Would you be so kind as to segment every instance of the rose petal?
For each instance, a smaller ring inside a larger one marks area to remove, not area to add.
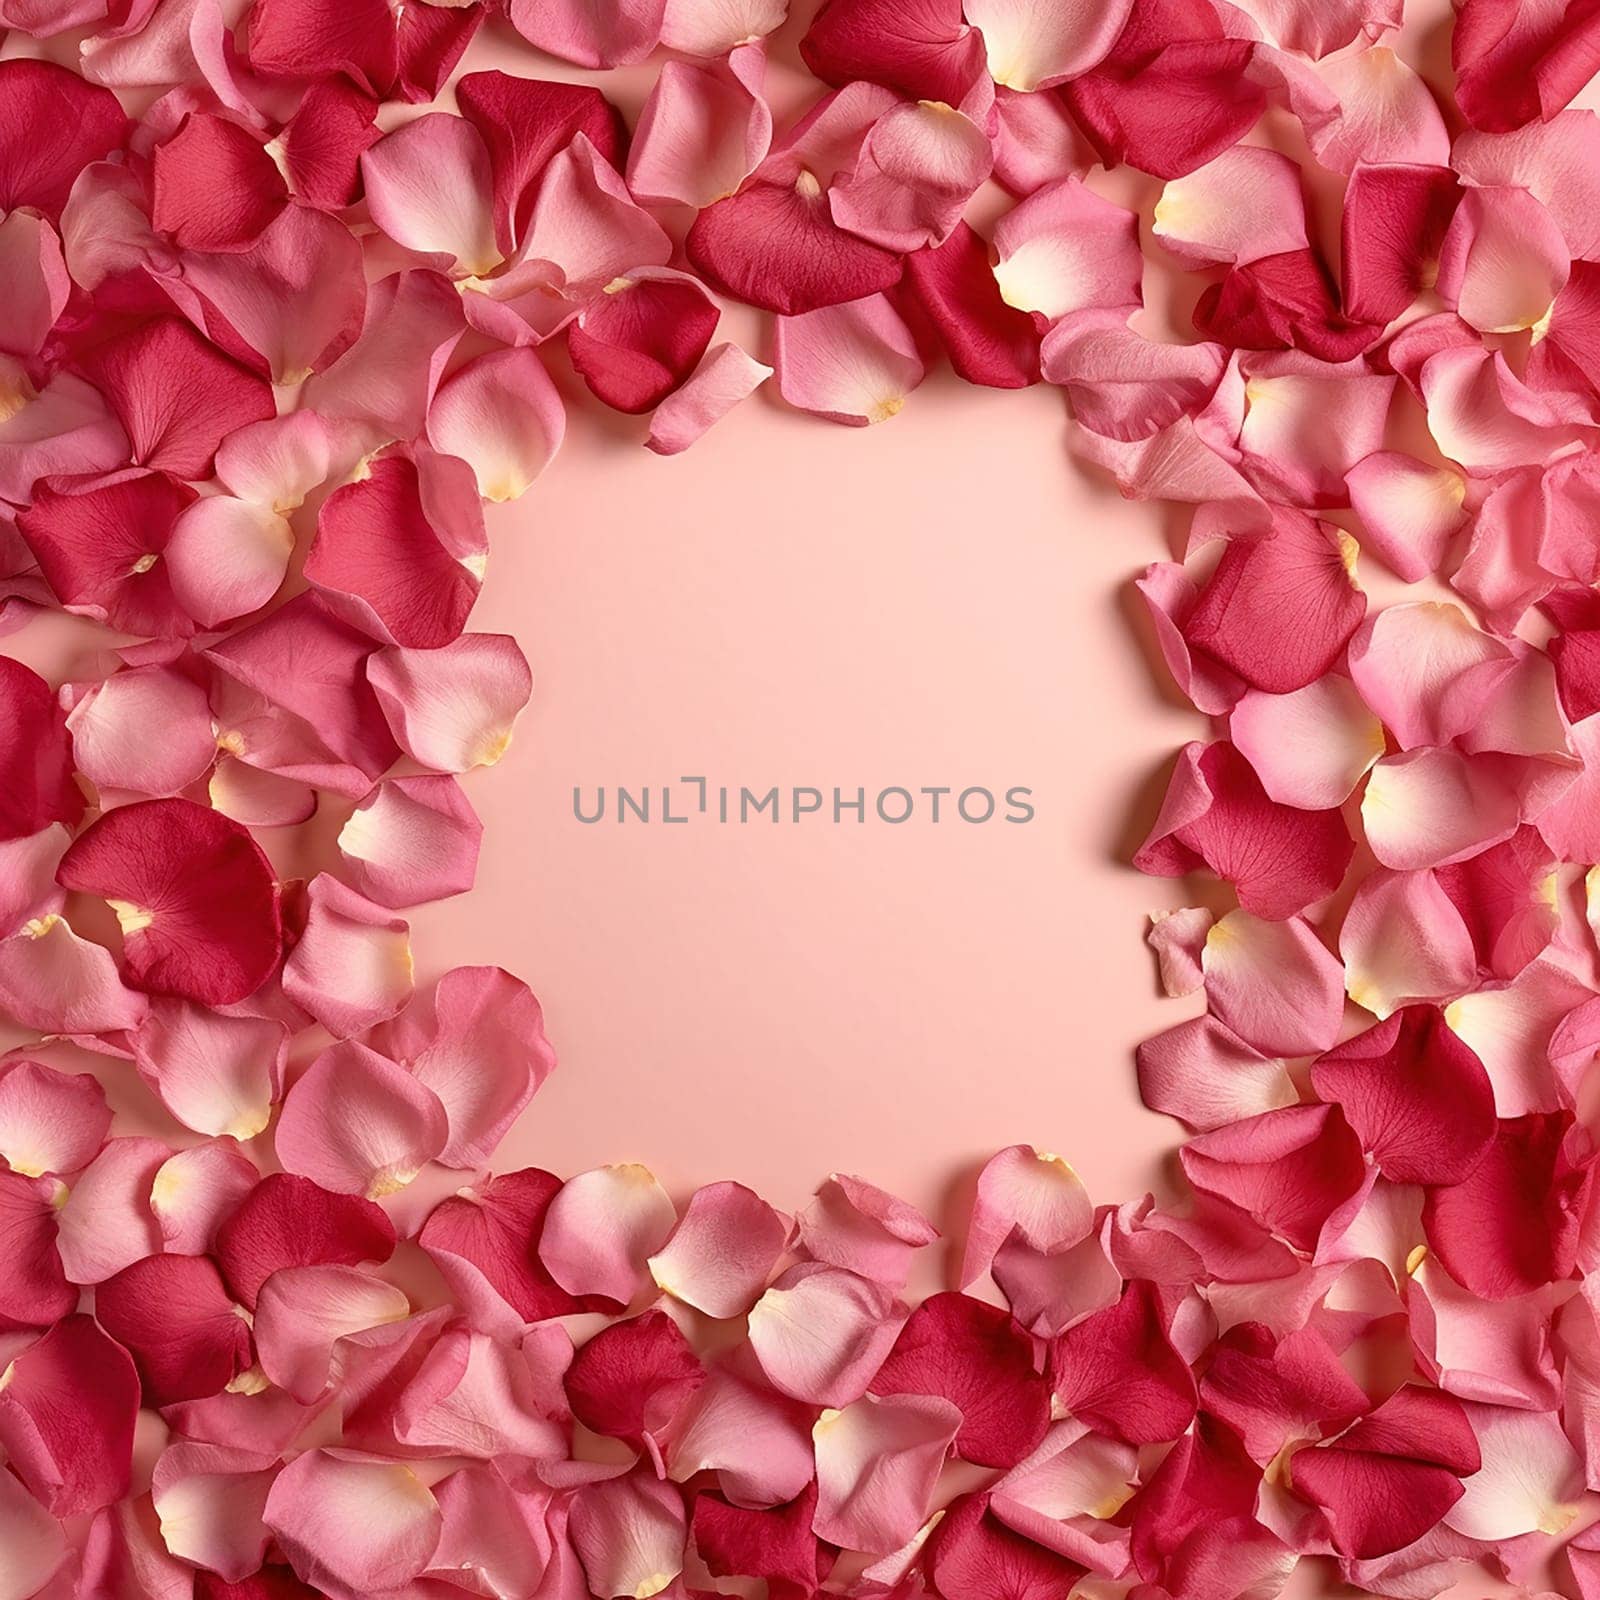
[[[598,1168],[569,1179],[549,1205],[539,1246],[539,1259],[558,1284],[572,1295],[597,1295],[625,1307],[649,1280],[646,1262],[669,1238],[677,1217],[672,1202],[648,1169],[635,1164]]]
[[[631,415],[650,410],[678,389],[689,378],[705,353],[721,313],[700,282],[668,269],[641,268],[613,281],[580,312],[567,338],[573,363],[592,391],[608,405]]]
[[[1283,1061],[1262,1055],[1214,1018],[1205,1015],[1141,1042],[1136,1053],[1141,1098],[1150,1109],[1170,1115],[1201,1131],[1228,1125],[1263,1112],[1296,1103],[1299,1097]]]
[[[938,1231],[915,1207],[856,1177],[835,1174],[819,1187],[813,1200],[797,1215],[792,1246],[799,1254],[845,1269],[898,1290],[904,1287],[916,1253],[939,1237]]]
[[[520,498],[558,452],[565,432],[565,410],[541,360],[531,349],[491,351],[463,365],[441,385],[428,410],[428,438],[435,450],[461,458],[472,467],[481,496],[497,503]]]
[[[163,1541],[170,1553],[218,1575],[231,1587],[259,1572],[270,1540],[261,1516],[278,1467],[275,1458],[264,1453],[181,1441],[167,1446],[155,1467],[152,1495]]]
[[[772,376],[773,369],[756,361],[736,344],[725,343],[710,350],[696,370],[676,392],[663,401],[652,417],[647,447],[659,455],[679,455]]]
[[[113,1137],[75,1181],[61,1205],[58,1219],[60,1252],[69,1280],[82,1284],[100,1283],[136,1261],[161,1253],[163,1240],[150,1202],[155,1178],[172,1151],[166,1144],[153,1138]]]
[[[581,1488],[574,1498],[568,1524],[569,1536],[583,1566],[590,1594],[605,1599],[660,1594],[681,1572],[687,1520],[678,1489],[637,1472]]]
[[[748,1339],[765,1375],[781,1392],[817,1405],[840,1408],[860,1398],[895,1340],[905,1312],[888,1289],[845,1270],[815,1263],[802,1263],[789,1269],[766,1291],[749,1314]]]
[[[1325,810],[1341,806],[1385,749],[1384,729],[1346,677],[1331,673],[1284,695],[1249,689],[1235,706],[1229,724],[1229,737],[1255,770],[1270,800],[1308,810]]]
[[[1004,302],[1020,310],[1039,313],[1053,320],[1090,307],[1132,311],[1142,303],[1143,264],[1137,247],[1137,224],[1133,214],[1091,192],[1075,177],[1037,191],[1001,219],[993,236],[999,259],[995,272]]]
[[[399,1065],[350,1040],[323,1051],[287,1092],[273,1142],[285,1170],[310,1179],[336,1193],[380,1198],[402,1189],[444,1148],[448,1135],[445,1111],[435,1094]]]
[[[408,924],[325,872],[314,878],[306,892],[306,922],[299,940],[283,966],[284,993],[338,1038],[347,1038],[397,1014],[413,994],[413,971]]]
[[[254,1310],[254,1329],[260,1365],[267,1378],[305,1405],[319,1401],[339,1375],[340,1341],[347,1336],[407,1318],[412,1308],[403,1290],[347,1264],[314,1264],[283,1267],[267,1277],[258,1290]]]
[[[219,1392],[250,1366],[253,1356],[251,1328],[227,1291],[217,1267],[205,1256],[160,1254],[134,1262],[96,1287],[95,1314],[103,1327],[135,1359],[145,1403],[155,1406],[202,1398]]]
[[[878,294],[841,307],[829,307],[799,316],[781,316],[777,325],[774,362],[780,391],[787,403],[848,426],[865,426],[891,419],[903,409],[906,397],[922,383],[926,370],[912,335],[886,297]]]
[[[723,1182],[702,1187],[691,1196],[670,1237],[646,1262],[654,1282],[664,1293],[717,1319],[743,1317],[763,1291],[788,1236],[788,1221],[751,1190],[737,1183]]]
[[[630,190],[643,202],[686,204],[700,209],[736,192],[769,152],[773,119],[764,97],[765,53],[741,42],[725,59],[704,65],[668,60],[663,66],[640,116],[625,169]]]
[[[232,1138],[216,1138],[178,1152],[160,1166],[152,1183],[151,1203],[166,1251],[184,1255],[210,1254],[219,1228],[261,1180],[257,1168]]]
[[[1239,146],[1224,152],[1192,173],[1165,184],[1154,211],[1152,233],[1186,267],[1245,264],[1258,258],[1307,248],[1305,213],[1299,170],[1287,157],[1267,149]]]
[[[217,755],[210,710],[203,687],[177,668],[154,666],[124,669],[89,687],[73,707],[67,719],[77,768],[100,789],[154,796],[173,796],[208,773]],[[163,730],[159,742],[150,739],[151,728]]]
[[[387,648],[374,654],[367,667],[369,681],[402,748],[422,765],[441,772],[460,773],[498,762],[510,746],[515,722],[532,692],[532,679],[526,659],[513,638],[501,635],[472,633],[438,650]]]
[[[104,1144],[111,1125],[111,1115],[101,1083],[87,1074],[68,1074],[37,1062],[22,1058],[0,1065],[0,1154],[12,1172],[30,1176],[71,1174],[87,1166]]]
[[[1132,0],[1116,0],[1110,5],[1085,4],[1080,0],[1048,0],[1043,4],[1030,4],[1023,0],[967,0],[965,10],[969,21],[983,33],[990,71],[997,83],[1021,91],[1035,91],[1081,75],[1099,63],[1115,43],[1129,17]]]

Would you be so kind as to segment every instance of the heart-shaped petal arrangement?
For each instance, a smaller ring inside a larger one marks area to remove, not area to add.
[[[1600,61],[1600,11],[1585,2],[1340,0],[821,0],[563,0],[0,0],[0,627],[56,606],[115,632],[101,671],[58,687],[0,657],[0,1011],[38,1040],[0,1059],[0,1600],[539,1600],[737,1594],[1010,1600],[1267,1600],[1288,1585],[1426,1598],[1464,1578],[1600,1595],[1600,1211],[1600,878],[1600,123],[1574,105]],[[500,969],[458,968],[415,993],[407,911],[473,887],[481,830],[464,778],[503,758],[532,683],[517,641],[468,629],[490,548],[484,506],[526,494],[562,445],[568,401],[649,416],[648,447],[679,453],[769,381],[778,403],[848,426],[886,422],[941,361],[974,386],[1058,386],[1077,454],[1131,497],[1174,506],[1183,549],[1138,579],[1167,673],[1210,726],[1182,751],[1137,866],[1187,898],[1149,930],[1165,989],[1208,1005],[1139,1050],[1142,1095],[1189,1130],[1171,1195],[1094,1205],[1066,1160],[1018,1145],[984,1166],[949,1289],[914,1304],[938,1230],[864,1177],[834,1175],[792,1216],[731,1181],[674,1200],[645,1168],[494,1171],[494,1151],[556,1063],[536,997]],[[1360,552],[1398,582],[1434,581],[1419,599],[1369,607]],[[718,332],[729,302],[764,328],[754,354]],[[413,1183],[442,1167],[463,1187],[430,1209]]]

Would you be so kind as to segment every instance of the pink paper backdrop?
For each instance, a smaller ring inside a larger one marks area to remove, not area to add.
[[[564,454],[524,500],[494,517],[492,569],[473,625],[517,633],[535,666],[535,698],[501,767],[466,780],[487,827],[478,892],[418,915],[418,953],[426,963],[503,962],[540,993],[563,1064],[497,1157],[502,1169],[533,1160],[563,1171],[631,1157],[648,1163],[673,1187],[730,1175],[793,1203],[829,1170],[853,1170],[936,1207],[952,1175],[1007,1141],[1029,1140],[1069,1156],[1099,1197],[1121,1199],[1152,1184],[1170,1126],[1139,1107],[1129,1053],[1139,1037],[1191,1008],[1158,1000],[1140,932],[1148,909],[1179,903],[1176,886],[1144,881],[1118,860],[1150,813],[1152,777],[1199,720],[1163,699],[1131,628],[1129,578],[1162,551],[1157,515],[1087,481],[1065,456],[1063,403],[1054,391],[995,396],[934,380],[889,425],[860,432],[820,426],[759,402],[743,408],[686,456],[665,462],[639,448],[640,425],[579,418]],[[1038,814],[1030,825],[786,823],[581,826],[572,815],[573,785],[664,783],[686,773],[749,786],[1031,785]]]

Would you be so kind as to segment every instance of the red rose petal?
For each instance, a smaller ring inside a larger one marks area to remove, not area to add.
[[[63,887],[100,896],[113,904],[123,929],[125,963],[130,983],[151,993],[170,994],[212,1006],[232,1004],[255,992],[276,970],[283,947],[278,888],[272,867],[246,829],[217,812],[183,799],[137,802],[103,815],[65,854],[56,877]]]

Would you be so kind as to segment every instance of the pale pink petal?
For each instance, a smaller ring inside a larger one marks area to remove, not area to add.
[[[726,55],[733,47],[763,38],[781,25],[788,13],[788,0],[667,0],[661,30],[661,43],[670,49],[707,58]]]
[[[353,812],[337,839],[345,877],[360,894],[381,905],[401,909],[467,892],[474,883],[482,826],[456,780],[441,774],[384,780]]]
[[[317,1449],[302,1454],[279,1474],[266,1503],[263,1519],[301,1580],[327,1593],[331,1600],[348,1600],[406,1586],[426,1568],[440,1539],[441,1517],[433,1496],[406,1465],[361,1459],[347,1452]]]
[[[1439,265],[1438,292],[1468,324],[1482,332],[1514,332],[1535,328],[1548,319],[1555,299],[1567,282],[1572,261],[1562,234],[1547,210],[1528,191],[1519,188],[1467,188],[1444,239]]]
[[[442,275],[431,271],[409,271],[392,274],[371,286],[360,336],[340,360],[312,377],[301,394],[304,405],[329,418],[351,419],[369,430],[369,449],[396,439],[412,439],[422,431],[428,408],[450,355],[466,326],[460,295]]]
[[[368,677],[400,746],[423,766],[442,772],[460,773],[499,762],[511,745],[514,723],[532,693],[531,671],[517,641],[505,635],[468,634],[441,649],[425,650],[390,647],[374,653],[367,666]]]
[[[476,1464],[461,1468],[432,1487],[443,1518],[443,1531],[428,1574],[483,1596],[534,1595],[553,1557],[553,1543],[546,1519],[546,1501],[543,1495],[518,1493],[491,1466]]]
[[[772,116],[764,97],[765,59],[762,49],[743,45],[724,60],[704,65],[670,60],[664,64],[639,119],[628,156],[627,183],[640,201],[684,204],[700,209],[736,192],[767,155],[772,135]]]
[[[210,707],[202,685],[176,667],[153,666],[124,669],[88,688],[67,716],[76,767],[100,789],[154,796],[176,795],[209,771],[216,754]]]
[[[1230,739],[1250,762],[1270,799],[1311,811],[1339,807],[1386,748],[1382,725],[1362,700],[1349,679],[1332,673],[1282,696],[1248,689],[1234,708],[1229,725]]]
[[[1477,629],[1459,606],[1433,602],[1390,606],[1373,614],[1355,633],[1348,648],[1351,676],[1364,701],[1383,722],[1402,749],[1445,744],[1466,730],[1457,719],[1460,704],[1450,692],[1463,676],[1487,662],[1508,659],[1507,646]]]
[[[1464,1399],[1531,1410],[1552,1410],[1559,1402],[1560,1388],[1551,1346],[1548,1309],[1539,1296],[1523,1296],[1504,1301],[1485,1301],[1462,1290],[1430,1254],[1418,1264],[1406,1292],[1413,1336],[1430,1377],[1443,1389]]]
[[[1141,1098],[1149,1108],[1177,1118],[1202,1132],[1296,1102],[1299,1097],[1283,1060],[1261,1054],[1212,1016],[1201,1016],[1141,1042],[1136,1053]]]
[[[310,786],[252,766],[227,754],[220,754],[208,785],[208,797],[213,808],[250,828],[292,826],[307,821],[317,810],[317,791]]]
[[[875,295],[850,303],[777,320],[774,363],[780,392],[789,404],[848,426],[865,426],[890,419],[902,410],[907,396],[922,383],[926,370],[912,334],[885,296]]]
[[[1201,958],[1206,938],[1216,918],[1208,908],[1194,907],[1151,914],[1151,927],[1145,938],[1156,953],[1163,992],[1169,997],[1176,998],[1195,992],[1204,982]]]
[[[184,509],[175,520],[164,556],[175,598],[183,609],[204,627],[216,627],[259,609],[272,599],[284,581],[296,541],[288,520],[274,509],[227,495],[203,496]]]
[[[566,417],[562,401],[539,356],[530,348],[491,351],[463,365],[441,385],[428,411],[428,439],[436,450],[464,459],[473,470],[481,496],[493,502],[518,499],[552,460],[563,441]]]
[[[1143,262],[1138,246],[1136,215],[1094,194],[1075,177],[1037,191],[1000,219],[993,236],[999,259],[995,275],[1006,303],[1023,311],[1036,312],[1054,320],[1074,311],[1093,308],[1133,311],[1142,303]]]
[[[71,837],[64,825],[52,824],[35,833],[0,842],[0,937],[7,937],[20,931],[24,925],[62,911],[66,897],[55,881],[55,871]]]
[[[1360,163],[1446,166],[1450,160],[1450,139],[1441,113],[1426,82],[1391,49],[1380,45],[1321,63],[1318,70],[1324,83],[1336,98],[1338,110],[1332,120],[1308,128],[1310,145],[1319,162],[1333,171],[1348,174]]]
[[[1154,210],[1152,233],[1172,255],[1187,267],[1245,264],[1257,258],[1307,248],[1305,211],[1299,167],[1287,157],[1269,149],[1238,145],[1187,175],[1166,183]]]
[[[222,1015],[181,1000],[161,997],[153,1001],[148,1015],[133,1036],[134,1059],[141,1075],[177,1119],[200,1134],[249,1140],[264,1130],[281,1089],[289,1035],[283,1023],[261,1018]]]
[[[1455,905],[1430,872],[1395,873],[1380,869],[1365,879],[1357,891],[1340,933],[1339,948],[1346,967],[1346,988],[1351,999],[1380,1018],[1413,1001],[1451,999],[1471,987],[1477,978],[1477,957],[1472,937]]]
[[[868,131],[849,176],[835,182],[829,195],[832,217],[841,227],[886,249],[905,252],[942,245],[954,231],[974,193],[991,173],[994,155],[988,138],[972,120],[942,103],[922,102],[892,107]]]
[[[0,1473],[0,1548],[6,1552],[6,1562],[0,1570],[0,1600],[28,1600],[43,1593],[50,1580],[67,1560],[68,1546],[62,1525],[36,1500],[10,1472]]]
[[[378,1031],[370,1042],[403,1065],[438,1096],[448,1116],[449,1140],[437,1159],[446,1165],[461,1168],[483,1166],[557,1062],[546,1035],[540,1003],[524,983],[496,967],[461,967],[444,974],[430,994],[413,1000],[392,1023]]]
[[[1519,797],[1494,756],[1465,756],[1450,748],[1413,749],[1381,760],[1372,768],[1362,800],[1362,820],[1369,845],[1380,864],[1403,871],[1459,862],[1509,837],[1520,823]]]
[[[258,1293],[254,1314],[254,1331],[258,1361],[267,1378],[305,1405],[318,1401],[338,1374],[338,1342],[349,1335],[402,1320],[411,1314],[411,1305],[403,1290],[356,1268],[341,1265],[288,1266],[268,1277]]]
[[[203,1256],[211,1252],[218,1228],[260,1181],[260,1172],[231,1137],[205,1141],[173,1155],[157,1170],[151,1189],[150,1202],[167,1252]]]
[[[891,1394],[880,1399],[867,1395],[839,1411],[825,1411],[814,1427],[819,1493],[813,1526],[819,1536],[831,1544],[871,1554],[887,1554],[910,1540],[927,1516],[935,1486],[962,1423],[962,1412],[947,1399],[927,1395]]]
[[[228,1583],[237,1583],[261,1569],[270,1537],[261,1517],[279,1465],[275,1456],[248,1450],[179,1440],[166,1447],[154,1469],[151,1497],[159,1520],[162,1540],[171,1555],[217,1574]]]
[[[557,1328],[535,1329],[520,1346],[457,1326],[446,1331],[430,1350],[400,1398],[394,1417],[396,1441],[410,1450],[436,1455],[475,1457],[508,1464],[518,1460],[559,1462],[568,1458],[568,1439],[562,1425],[568,1408],[560,1385],[571,1359],[571,1340]]]
[[[444,1147],[449,1136],[445,1112],[436,1095],[403,1068],[359,1044],[347,1041],[322,1052],[287,1092],[274,1138],[277,1155],[287,1171],[308,1177],[333,1192],[379,1198],[402,1190]]]
[[[1363,526],[1363,548],[1373,552],[1401,577],[1413,583],[1439,570],[1451,541],[1468,519],[1463,505],[1467,484],[1462,475],[1444,466],[1436,467],[1398,451],[1377,451],[1356,464],[1346,478],[1352,506]]]
[[[476,128],[467,120],[443,113],[426,113],[388,134],[360,156],[367,203],[375,221],[395,242],[421,254],[446,256],[464,275],[486,274],[501,262],[490,201],[492,190],[489,152]]]
[[[103,1509],[93,1519],[84,1541],[82,1587],[124,1600],[191,1600],[194,1590],[194,1570],[171,1556],[161,1541],[157,1518],[147,1494]],[[40,1600],[66,1600],[66,1596],[46,1590]]]
[[[748,1316],[748,1341],[768,1378],[781,1392],[816,1405],[842,1407],[860,1398],[896,1340],[907,1311],[887,1288],[844,1270],[815,1263],[802,1263],[786,1271],[763,1295]]]
[[[518,261],[502,278],[472,282],[475,293],[466,296],[465,309],[481,328],[509,343],[549,337],[572,319],[604,286],[644,266],[664,266],[673,254],[671,240],[657,221],[634,202],[622,178],[582,132],[549,163],[539,187]]]
[[[1501,1118],[1517,1118],[1531,1113],[1555,1111],[1562,1104],[1550,1060],[1550,1044],[1557,1026],[1570,1013],[1593,996],[1591,990],[1549,959],[1532,961],[1510,983],[1463,994],[1445,1009],[1449,1026],[1480,1058],[1493,1086],[1496,1110]]]
[[[968,21],[983,33],[990,73],[997,84],[1025,92],[1048,87],[1087,72],[1106,56],[1122,31],[1132,9],[1131,0],[986,0],[967,0],[964,9]]]
[[[284,965],[282,980],[285,993],[337,1037],[346,1038],[395,1015],[410,998],[414,983],[408,923],[324,872],[312,880],[307,892],[306,927]]]
[[[1535,120],[1513,131],[1498,133],[1464,130],[1454,143],[1450,161],[1466,185],[1524,187],[1546,206],[1561,228],[1574,258],[1593,259],[1600,246],[1600,166],[1595,159],[1600,149],[1600,123],[1592,110],[1567,109],[1546,120]]]
[[[569,1179],[549,1205],[538,1247],[540,1259],[560,1287],[575,1295],[599,1295],[625,1306],[650,1282],[647,1260],[665,1244],[676,1222],[676,1211],[670,1199],[647,1167],[633,1164],[598,1168]]]
[[[101,1084],[88,1074],[68,1074],[31,1060],[19,1059],[0,1065],[0,1156],[12,1171],[30,1176],[71,1174],[87,1166],[100,1151],[110,1130],[111,1115]]]
[[[604,1600],[654,1596],[667,1589],[682,1570],[686,1521],[682,1495],[675,1487],[638,1472],[580,1489],[573,1499],[567,1530],[582,1563],[590,1594]]]
[[[6,329],[0,336],[0,353],[28,359],[39,351],[64,308],[71,285],[62,256],[60,240],[48,221],[29,210],[14,209],[0,219],[0,299],[11,308]]]
[[[677,1420],[667,1452],[669,1477],[680,1484],[705,1471],[716,1472],[723,1493],[737,1505],[767,1506],[792,1500],[810,1483],[815,1472],[811,1431],[814,1409],[720,1368],[713,1369]]]
[[[1001,1245],[1013,1234],[1029,1247],[1051,1254],[1066,1250],[1088,1235],[1093,1225],[1093,1208],[1081,1179],[1063,1158],[1021,1144],[1004,1149],[991,1158],[979,1175],[960,1273],[960,1286],[967,1287],[983,1275]]]
[[[1419,378],[1431,434],[1442,453],[1472,474],[1493,474],[1516,466],[1545,463],[1590,435],[1595,424],[1592,404],[1579,396],[1555,391],[1534,392],[1513,373],[1502,353],[1473,346],[1444,348],[1426,359]]]
[[[58,1246],[69,1280],[82,1284],[99,1284],[138,1260],[162,1252],[162,1236],[151,1205],[152,1184],[164,1163],[173,1153],[169,1146],[156,1139],[140,1137],[114,1137],[73,1183],[58,1216]]]
[[[704,1186],[693,1194],[667,1242],[647,1260],[650,1274],[661,1291],[717,1319],[742,1317],[760,1296],[784,1247],[790,1227],[786,1219],[751,1190],[731,1181]]]
[[[771,377],[774,370],[753,359],[738,344],[726,343],[712,348],[686,383],[659,405],[652,417],[647,447],[663,456],[680,454]]]
[[[1340,963],[1301,917],[1272,922],[1238,909],[1223,917],[1208,933],[1202,958],[1208,999],[1212,1012],[1239,1037],[1264,1054],[1283,1056],[1308,1055],[1332,1046],[1338,1034],[1344,1007],[1344,973]]]
[[[1293,351],[1246,356],[1241,364],[1247,379],[1244,391],[1245,410],[1237,440],[1246,457],[1245,466],[1265,494],[1281,493],[1296,505],[1338,505],[1346,498],[1345,479],[1352,466],[1383,444],[1386,418],[1397,379],[1369,371],[1361,361],[1341,365],[1322,362]]]
[[[51,474],[109,471],[128,460],[127,435],[98,390],[73,374],[60,371],[37,391],[19,365],[0,355],[0,497],[18,505],[28,502],[33,484]]]
[[[1447,1526],[1478,1540],[1505,1541],[1525,1533],[1562,1533],[1577,1516],[1582,1489],[1581,1466],[1554,1413],[1536,1412],[1470,1402],[1464,1406],[1483,1457],[1480,1471],[1463,1479],[1464,1494],[1443,1518]]]
[[[509,14],[513,26],[532,44],[551,55],[590,68],[609,68],[642,60],[655,47],[661,35],[666,0],[511,0]]]
[[[314,411],[300,410],[236,430],[220,444],[216,458],[216,477],[236,497],[285,516],[298,509],[310,494],[333,475],[336,461],[351,448],[333,427]]]
[[[1040,350],[1044,378],[1065,388],[1081,427],[1110,439],[1129,440],[1151,438],[1169,424],[1201,411],[1215,394],[1224,377],[1228,353],[1217,344],[1177,345],[1152,341],[1127,325],[1118,312],[1086,311],[1062,318],[1045,338]]]
[[[905,1286],[916,1252],[938,1239],[938,1231],[918,1209],[859,1178],[835,1173],[819,1188],[814,1198],[796,1217],[793,1247],[806,1257],[845,1269],[899,1291]]]
[[[111,954],[104,947],[81,939],[61,915],[50,913],[26,924],[18,934],[0,941],[0,1006],[13,1021],[43,1033],[64,1034],[108,1033],[137,1027],[147,1010],[147,997],[124,987]]]

